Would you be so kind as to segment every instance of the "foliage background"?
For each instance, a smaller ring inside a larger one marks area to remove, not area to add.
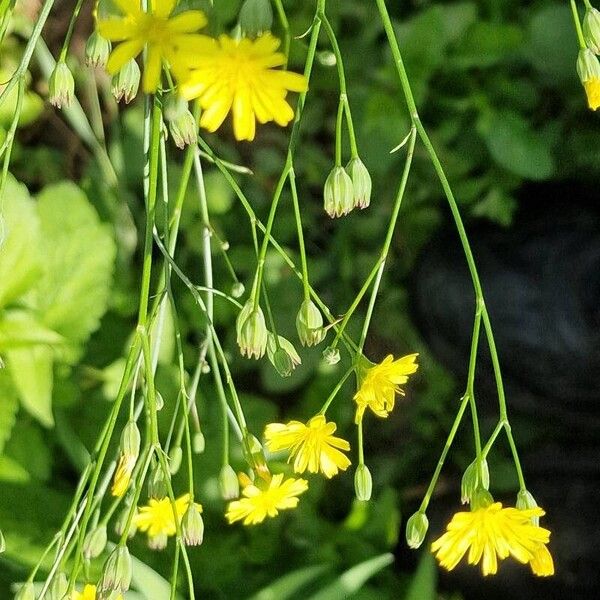
[[[10,582],[22,579],[56,530],[119,381],[125,347],[134,323],[140,269],[138,244],[142,222],[142,107],[140,101],[119,110],[108,100],[107,80],[98,78],[110,153],[122,184],[120,196],[111,194],[97,163],[65,117],[44,103],[46,80],[34,61],[23,121],[20,126],[5,203],[5,218],[19,230],[0,252],[0,353],[10,367],[0,372],[0,526],[7,539],[8,552],[0,557],[0,593],[7,596]],[[372,578],[354,597],[363,599],[451,597],[456,582],[437,593],[435,570],[428,556],[419,563],[403,549],[402,520],[411,513],[438,458],[460,389],[460,380],[443,368],[424,343],[410,314],[410,282],[418,254],[445,224],[447,216],[442,192],[424,153],[419,147],[367,348],[373,358],[419,350],[422,367],[407,399],[387,422],[367,423],[367,458],[375,477],[374,499],[367,507],[354,502],[351,474],[326,482],[315,480],[298,510],[254,529],[226,526],[217,490],[219,417],[210,378],[203,379],[198,399],[207,450],[198,460],[196,488],[205,507],[206,541],[192,556],[200,598],[245,598],[289,572],[309,566],[323,566],[298,598],[339,581],[335,576],[358,563],[386,552],[397,552],[398,562]],[[544,0],[523,4],[510,0],[390,3],[418,105],[469,224],[491,222],[509,230],[516,210],[528,201],[532,183],[593,185],[600,174],[599,124],[588,110],[575,72],[576,42],[567,4]],[[363,0],[331,1],[327,11],[340,37],[360,152],[375,181],[371,208],[331,222],[322,211],[321,188],[332,163],[337,81],[325,38],[322,43],[302,126],[302,139],[296,164],[313,284],[334,312],[343,313],[377,258],[403,161],[403,152],[389,153],[409,131],[409,120],[373,3]],[[253,430],[260,431],[266,421],[306,417],[318,409],[339,374],[320,362],[320,349],[302,353],[303,365],[288,379],[280,379],[268,362],[243,361],[236,352],[232,308],[216,301],[216,322],[225,339]],[[220,154],[256,173],[239,179],[259,215],[265,215],[274,181],[282,165],[288,132],[265,126],[253,144],[233,144],[230,130],[206,138]],[[255,265],[250,230],[232,192],[216,169],[207,166],[208,200],[214,226],[230,247],[228,254],[241,280],[249,284]],[[301,284],[275,254],[269,254],[266,272],[280,334],[294,338],[294,315],[301,300]],[[184,211],[177,262],[195,283],[201,280],[201,226],[192,187]],[[187,367],[192,370],[203,318],[184,286],[176,286]],[[0,59],[0,72],[9,74],[23,47],[21,32],[38,7],[23,2]],[[161,423],[165,428],[177,388],[173,346],[166,345],[161,355],[157,384],[166,402]],[[75,38],[73,62],[82,104],[88,110],[91,74],[78,59],[92,24],[88,14],[80,21]],[[284,197],[276,226],[276,237],[296,257],[296,236],[290,199]],[[63,1],[50,19],[43,35],[51,50],[59,48],[72,5]],[[309,28],[314,8],[311,3],[285,1],[294,36]],[[457,497],[457,476],[470,460],[466,435],[441,486]],[[331,411],[343,432],[352,430],[352,384],[348,384]],[[239,1],[216,1],[211,22],[215,32],[234,25]],[[159,573],[167,573],[169,555],[150,552],[140,536],[132,551]],[[502,490],[516,487],[499,457],[494,484]],[[231,285],[222,258],[215,254],[217,282],[226,289]],[[292,43],[292,64],[301,64],[305,39]],[[181,154],[173,150],[169,173],[175,187]],[[12,112],[3,106],[0,127],[8,128]],[[187,2],[211,10],[208,2]]]

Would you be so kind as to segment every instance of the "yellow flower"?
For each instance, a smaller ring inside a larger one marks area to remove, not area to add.
[[[81,592],[74,590],[71,595],[71,600],[96,600],[96,585],[86,584]],[[120,594],[116,596],[115,600],[123,600],[123,596]]]
[[[350,460],[339,450],[350,451],[350,444],[345,440],[332,435],[336,430],[336,424],[332,422],[327,422],[325,416],[319,414],[309,420],[307,424],[296,421],[292,421],[286,424],[278,423],[268,424],[265,431],[268,449],[272,452],[283,450],[290,450],[290,460],[294,457],[294,472],[303,473],[307,470],[312,473],[322,472],[328,479],[338,473],[338,469],[345,470],[351,465]]]
[[[139,0],[114,0],[124,16],[120,18],[97,18],[97,31],[107,39],[114,42],[122,42],[111,53],[106,66],[109,73],[115,74],[131,59],[137,56],[147,46],[143,79],[143,88],[146,93],[155,92],[159,84],[163,62],[167,63],[178,78],[185,77],[187,70],[187,61],[212,40],[208,37],[193,33],[206,25],[207,20],[201,11],[193,10],[185,11],[170,17],[177,0],[153,0],[150,12],[146,13],[142,10]]]
[[[254,140],[256,121],[262,124],[274,120],[279,126],[285,126],[293,119],[294,111],[285,99],[288,91],[303,92],[307,90],[307,81],[303,75],[273,68],[285,65],[285,55],[276,51],[281,42],[267,32],[255,40],[244,38],[237,40],[222,34],[207,51],[200,51],[191,65],[192,70],[189,79],[183,81],[180,90],[185,99],[199,98],[203,111],[200,124],[210,132],[217,131],[231,110],[233,117],[234,134],[237,140]]]
[[[583,83],[585,90],[588,102],[589,109],[596,110],[600,107],[600,78],[593,78]]]
[[[357,407],[355,418],[357,425],[361,421],[365,410],[368,406],[378,416],[384,418],[393,410],[396,394],[404,395],[404,391],[398,385],[408,382],[408,376],[416,372],[418,366],[415,362],[418,354],[411,354],[395,360],[391,354],[378,364],[369,363],[369,367],[359,372],[360,386],[354,397]]]
[[[432,544],[431,549],[442,566],[449,570],[454,569],[468,550],[468,563],[474,565],[481,561],[482,575],[496,574],[498,566],[498,559],[503,560],[510,555],[523,564],[529,563],[532,570],[536,575],[545,576],[554,574],[552,557],[546,546],[549,540],[550,531],[533,524],[532,518],[544,515],[544,511],[539,507],[521,510],[511,507],[503,508],[501,503],[497,502],[469,512],[458,512],[452,518],[444,534]]]
[[[173,512],[173,507],[169,498],[165,498],[158,500],[151,498],[148,505],[140,507],[133,520],[134,525],[141,531],[147,532],[151,543],[155,549],[165,545],[156,543],[157,539],[166,541],[166,537],[176,534],[176,524]],[[178,522],[180,522],[189,505],[190,499],[190,495],[186,494],[175,500],[175,511],[177,515]],[[199,511],[202,512],[202,505],[196,504]]]
[[[226,518],[230,524],[243,519],[243,525],[254,525],[260,523],[267,517],[274,517],[278,515],[278,511],[297,507],[298,501],[298,496],[308,489],[307,480],[290,478],[283,481],[283,474],[273,475],[267,489],[261,489],[252,483],[245,486],[242,492],[243,498],[230,502],[226,514]]]
[[[116,497],[122,497],[127,491],[131,478],[131,476],[138,457],[130,454],[121,454],[118,465],[114,475],[113,484],[111,488],[111,494]]]

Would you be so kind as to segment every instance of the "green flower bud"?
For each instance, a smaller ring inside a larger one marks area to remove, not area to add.
[[[114,529],[115,532],[119,537],[123,535],[128,520],[129,514],[129,508],[125,507],[119,514],[115,522]],[[137,530],[137,526],[135,525],[135,521],[132,520],[127,535],[128,539],[132,538],[135,534]]]
[[[64,572],[58,572],[54,577],[46,595],[44,600],[65,600],[68,589],[68,580]]]
[[[372,493],[372,477],[368,467],[364,464],[359,464],[355,472],[354,483],[356,498],[361,501],[369,501]]]
[[[282,336],[278,336],[279,347],[277,345],[275,335],[269,332],[267,342],[267,355],[269,360],[273,365],[281,377],[286,377],[290,376],[296,367],[301,363],[301,359],[291,342]]]
[[[36,600],[36,596],[34,584],[29,581],[23,584],[19,589],[16,594],[14,600]]]
[[[600,54],[600,11],[592,7],[587,7],[583,21],[583,33],[585,42],[588,48],[597,55]]]
[[[141,440],[140,431],[135,421],[131,420],[126,424],[121,436],[120,445],[121,454],[127,456],[132,456],[137,458],[139,456],[139,452]]]
[[[271,29],[273,20],[273,14],[270,0],[245,0],[240,10],[239,19],[239,25],[241,30],[242,36],[254,38]]]
[[[249,434],[247,438],[248,448],[250,455],[246,457],[248,463],[252,466],[256,473],[262,477],[270,476],[263,447],[259,440],[253,435]]]
[[[97,600],[110,600],[114,593],[122,593],[127,591],[130,587],[132,575],[132,563],[128,548],[119,544],[111,553],[105,562],[97,589]]]
[[[105,38],[100,35],[97,31],[93,31],[86,43],[85,48],[85,64],[92,67],[105,67],[111,50],[111,43]]]
[[[340,360],[340,353],[339,349],[329,346],[323,352],[323,357],[326,363],[331,366],[336,365]]]
[[[326,334],[323,324],[323,318],[321,313],[315,304],[310,300],[305,300],[302,304],[298,312],[296,319],[296,326],[299,338],[303,346],[311,346],[319,344],[324,338]]]
[[[591,49],[587,48],[579,50],[576,67],[580,79],[583,84],[591,80],[600,79],[600,62]]]
[[[182,450],[180,446],[176,446],[170,449],[169,456],[169,470],[172,476],[178,472],[181,465],[183,454]]]
[[[64,61],[59,60],[56,64],[49,80],[49,102],[54,106],[60,109],[70,107],[74,98],[74,90],[75,84],[73,76],[69,68]]]
[[[191,502],[183,516],[181,524],[182,536],[184,542],[186,546],[197,546],[202,544],[204,532],[204,523],[201,515],[201,511],[195,503]]]
[[[158,464],[153,468],[148,481],[148,496],[153,499],[160,500],[166,496],[167,492],[167,484],[164,472],[160,465]]]
[[[228,464],[223,466],[219,475],[219,486],[222,498],[225,500],[231,500],[239,497],[239,483],[238,478],[233,468]]]
[[[421,546],[427,533],[429,524],[427,516],[422,511],[416,511],[408,520],[406,526],[406,539],[408,546],[412,549],[416,549]]]
[[[470,502],[476,490],[480,488],[489,489],[489,471],[487,462],[484,458],[481,462],[481,468],[478,468],[478,464],[477,460],[474,461],[468,466],[463,475],[461,483],[461,502],[464,504]]]
[[[473,494],[470,502],[471,510],[476,510],[480,508],[485,508],[492,504],[494,500],[492,496],[488,491],[483,488],[478,488]]]
[[[520,510],[526,510],[535,508],[539,507],[533,495],[529,491],[525,490],[520,490],[517,495],[516,508]],[[539,516],[534,516],[531,520],[534,525],[539,526]]]
[[[152,550],[156,551],[160,551],[165,549],[168,543],[168,537],[165,533],[161,533],[156,535],[148,537],[148,547]]]
[[[175,144],[178,148],[182,149],[187,145],[192,145],[197,143],[198,137],[198,125],[194,117],[190,111],[186,110],[182,115],[175,119],[169,121],[169,130]]]
[[[135,98],[138,92],[140,82],[141,74],[140,68],[134,59],[130,59],[112,79],[111,91],[118,103],[122,98],[127,105]]]
[[[353,192],[354,206],[363,209],[368,207],[370,203],[371,192],[372,188],[372,183],[370,175],[365,165],[359,157],[355,157],[350,160],[346,167],[346,171],[352,180],[353,188]]]
[[[352,180],[344,168],[340,166],[336,166],[331,171],[326,180],[324,188],[324,208],[328,215],[332,218],[340,217],[349,213],[354,207],[354,190]]]
[[[87,534],[84,539],[83,546],[83,557],[88,560],[96,558],[104,551],[107,543],[107,529],[105,525],[100,525],[88,533]]]
[[[165,119],[169,122],[178,119],[188,111],[188,103],[185,99],[175,92],[170,92],[167,96],[164,102],[164,106],[163,110]]]
[[[243,295],[245,291],[245,287],[242,283],[238,281],[232,286],[231,291],[231,295],[235,298],[239,298]]]
[[[205,449],[205,438],[201,430],[194,433],[192,441],[192,449],[195,454],[202,454]]]
[[[266,326],[264,315],[260,307],[254,308],[253,300],[249,299],[239,313],[236,324],[237,334],[237,342],[242,356],[259,359],[263,356],[266,350],[268,333]]]
[[[1,553],[5,552],[6,548],[6,544],[4,536],[1,530],[0,531],[0,553]]]

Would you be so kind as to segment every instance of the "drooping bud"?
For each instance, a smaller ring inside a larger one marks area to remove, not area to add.
[[[35,586],[34,586],[33,582],[29,581],[23,584],[19,589],[16,594],[14,600],[36,600]]]
[[[473,495],[477,489],[481,487],[486,490],[489,489],[489,471],[487,461],[483,458],[479,466],[477,459],[468,466],[463,475],[461,482],[461,502],[464,504],[471,502]]]
[[[125,427],[122,433],[120,444],[120,455],[111,490],[112,495],[118,497],[122,497],[127,490],[130,482],[132,473],[138,458],[141,438],[139,430],[135,421],[130,420]]]
[[[5,552],[6,548],[6,544],[4,536],[2,532],[2,530],[0,530],[0,553],[1,553]]]
[[[417,549],[422,545],[428,530],[429,524],[427,516],[422,511],[417,511],[409,518],[406,524],[406,539],[408,546],[412,549]]]
[[[118,536],[122,536],[125,531],[129,517],[130,508],[126,507],[119,514],[115,522],[114,528],[115,532]],[[132,520],[129,527],[127,534],[128,539],[133,537],[137,531],[137,527],[134,520]]]
[[[169,452],[169,470],[171,475],[174,475],[178,472],[182,462],[183,453],[180,446],[174,446]]]
[[[160,500],[166,496],[167,492],[167,485],[164,472],[160,465],[158,464],[153,468],[148,481],[148,496],[153,499]]]
[[[305,300],[302,304],[298,312],[296,319],[296,326],[299,338],[303,346],[311,346],[319,344],[324,338],[326,334],[323,324],[323,318],[321,313],[315,304],[310,300]]]
[[[219,476],[219,486],[222,498],[225,500],[232,500],[239,497],[239,483],[238,478],[233,468],[228,464],[222,467]]]
[[[186,546],[197,546],[202,544],[204,533],[204,523],[201,515],[202,507],[195,503],[191,502],[183,516],[181,526],[183,540]]]
[[[157,390],[155,392],[155,403],[156,411],[160,411],[163,409],[164,405],[164,399],[161,393]]]
[[[517,495],[516,508],[520,510],[526,510],[535,508],[539,507],[533,495],[527,490],[520,490]],[[531,520],[534,525],[539,526],[539,516],[533,516]]]
[[[194,433],[192,441],[192,449],[195,454],[202,454],[205,449],[205,438],[201,430]]]
[[[46,596],[44,600],[65,600],[68,589],[68,580],[64,572],[60,572],[55,575],[49,588]]]
[[[163,108],[164,116],[167,121],[172,121],[182,116],[188,109],[188,103],[185,99],[175,92],[170,92],[167,96],[164,102]]]
[[[232,286],[231,291],[231,296],[236,299],[241,297],[244,294],[245,290],[245,286],[240,282],[238,281]]]
[[[267,343],[267,357],[281,377],[286,377],[290,376],[296,367],[301,363],[301,359],[291,342],[282,336],[278,336],[278,346],[274,334],[269,331]]]
[[[85,46],[85,62],[87,66],[105,68],[111,49],[111,42],[102,36],[95,30],[94,30],[88,39]]]
[[[353,192],[354,206],[363,209],[368,207],[370,203],[372,184],[370,175],[365,165],[359,157],[355,157],[350,160],[346,167],[346,171],[350,177],[353,185]]]
[[[105,562],[102,572],[101,577],[96,590],[97,600],[111,600],[117,594],[125,592],[129,589],[132,577],[132,561],[127,546],[119,545],[114,549]]]
[[[240,10],[239,17],[239,23],[242,35],[245,37],[255,38],[263,33],[271,30],[273,19],[273,14],[271,4],[271,0],[245,0]]]
[[[597,55],[600,54],[600,11],[592,7],[588,7],[586,10],[583,21],[583,34],[585,42],[588,48]]]
[[[577,62],[577,71],[586,93],[589,109],[594,110],[600,107],[600,62],[593,52],[588,48],[584,48],[579,51]]]
[[[340,352],[338,348],[329,346],[323,351],[323,357],[326,363],[331,366],[336,365],[340,360]]]
[[[239,313],[236,323],[237,335],[237,342],[242,356],[259,359],[263,356],[266,350],[268,333],[266,326],[264,315],[260,307],[254,308],[254,300],[250,298]]]
[[[131,58],[112,79],[111,91],[118,103],[122,98],[127,105],[135,98],[138,92],[140,82],[141,74],[140,68],[135,60]]]
[[[369,469],[364,463],[360,463],[355,471],[354,484],[356,498],[361,501],[369,501],[372,494],[372,477]]]
[[[168,543],[168,536],[164,533],[159,533],[159,534],[148,537],[148,546],[151,550],[160,551],[165,549]]]
[[[187,145],[192,145],[197,143],[198,137],[198,124],[190,111],[186,110],[183,114],[176,118],[169,121],[169,130],[175,144],[178,148],[182,149]]]
[[[352,180],[346,171],[342,166],[337,166],[332,169],[327,178],[324,187],[324,208],[328,215],[333,218],[340,217],[349,213],[354,207],[354,190]]]
[[[73,76],[69,68],[63,60],[59,60],[56,64],[50,76],[48,84],[49,86],[49,102],[54,106],[60,109],[70,107],[73,101],[75,84]]]
[[[107,528],[104,524],[98,526],[87,534],[84,539],[83,546],[83,557],[88,560],[96,558],[104,551],[107,543]]]
[[[486,508],[494,502],[492,495],[485,489],[481,487],[474,491],[470,502],[471,510],[476,510],[480,508]]]
[[[270,479],[271,476],[268,468],[263,446],[257,438],[253,434],[248,434],[247,441],[249,456],[246,457],[248,463],[261,478],[266,479]]]

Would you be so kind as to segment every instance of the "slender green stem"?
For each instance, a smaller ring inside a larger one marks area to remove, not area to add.
[[[571,11],[577,34],[578,41],[580,49],[585,49],[586,45],[579,16],[577,7],[576,0],[570,0]]]
[[[343,100],[342,95],[340,95],[337,112],[335,134],[335,167],[342,167],[342,152],[343,134],[342,130],[344,110],[344,104]]]
[[[482,460],[486,459],[489,452],[496,440],[501,431],[503,430],[505,425],[505,421],[501,420],[496,424],[496,426],[485,446],[484,446],[482,450],[481,455]]]
[[[78,0],[72,12],[67,32],[61,49],[60,56],[59,60],[64,62],[66,59],[68,50],[76,22],[83,4],[83,0]]]
[[[291,39],[291,33],[289,23],[283,4],[281,0],[274,0],[275,5],[279,20],[282,28],[284,32],[284,54],[286,58],[286,63],[285,67],[289,58],[289,54]]]
[[[320,415],[325,415],[330,405],[337,395],[344,384],[348,378],[355,370],[355,366],[353,364],[337,383],[319,412]]]
[[[357,425],[358,452],[359,461],[359,465],[365,465],[364,456],[364,452],[363,429],[363,423],[362,418]]]
[[[289,181],[290,185],[297,231],[300,254],[301,262],[302,277],[304,300],[307,301],[310,299],[310,289],[308,272],[308,268],[301,216],[298,196],[296,184],[295,172],[293,168],[291,168],[289,174]]]
[[[472,417],[474,440],[477,458],[479,462],[479,468],[481,468],[481,441],[476,402],[475,403],[474,384],[475,370],[480,333],[481,315],[481,308],[479,304],[475,314],[471,346],[467,384],[465,393],[469,398],[470,408]]]

